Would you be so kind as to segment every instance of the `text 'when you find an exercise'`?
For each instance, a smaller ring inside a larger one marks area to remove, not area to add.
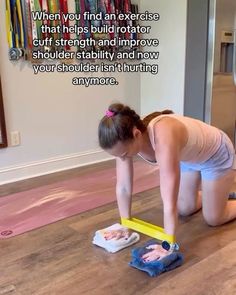
[[[157,13],[153,13],[146,11],[143,13],[126,13],[128,14],[119,13],[118,15],[113,13],[105,14],[105,16],[102,12],[94,14],[87,11],[82,14],[78,13],[48,13],[44,11],[38,11],[34,12],[33,10],[32,14],[32,18],[34,21],[41,20],[41,21],[48,20],[54,21],[57,20],[62,20],[66,22],[69,21],[78,21],[82,19],[92,21],[100,21],[104,19],[107,20],[135,21],[157,21],[160,19],[160,15]]]

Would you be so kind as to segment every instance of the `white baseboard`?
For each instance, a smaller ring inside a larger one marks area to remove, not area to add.
[[[6,184],[35,177],[40,176],[71,169],[88,165],[105,161],[113,159],[114,158],[110,156],[102,150],[92,150],[84,153],[73,154],[65,156],[52,158],[42,161],[33,162],[21,165],[13,166],[0,169],[0,185]]]

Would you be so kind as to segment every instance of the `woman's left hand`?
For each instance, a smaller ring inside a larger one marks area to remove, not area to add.
[[[117,230],[108,230],[103,233],[103,237],[107,240],[112,240],[110,239],[118,240],[122,238],[128,239],[130,235],[130,233],[128,229],[119,229]]]
[[[170,252],[172,251],[168,251],[164,249],[163,249],[161,245],[151,245],[145,248],[150,249],[152,249],[153,250],[143,255],[142,258],[144,261],[145,262],[149,262],[160,259],[172,253]]]

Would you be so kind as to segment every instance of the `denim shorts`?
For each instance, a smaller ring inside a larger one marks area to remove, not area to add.
[[[198,163],[180,162],[180,165],[181,173],[187,172],[196,171],[200,172],[201,174],[202,179],[209,180],[214,180],[219,178],[223,176],[231,169],[236,169],[236,160],[235,151],[232,143],[229,138],[226,134],[222,132],[221,139],[221,144],[219,148],[215,154],[209,159],[206,162]]]

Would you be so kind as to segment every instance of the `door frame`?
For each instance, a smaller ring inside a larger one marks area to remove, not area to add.
[[[6,128],[5,117],[3,101],[2,91],[1,78],[0,76],[0,129],[1,135],[0,148],[4,148],[8,146],[7,135]]]
[[[212,93],[213,85],[214,63],[215,42],[216,16],[216,0],[207,0],[209,1],[208,20],[208,41],[207,54],[206,75],[206,84],[205,99],[204,120],[206,123],[211,124],[212,102]]]
[[[185,78],[184,101],[184,115],[191,117],[210,123],[211,121],[211,108],[212,94],[213,72],[214,53],[215,29],[215,18],[216,0],[187,0],[187,19],[186,42],[186,55]]]

